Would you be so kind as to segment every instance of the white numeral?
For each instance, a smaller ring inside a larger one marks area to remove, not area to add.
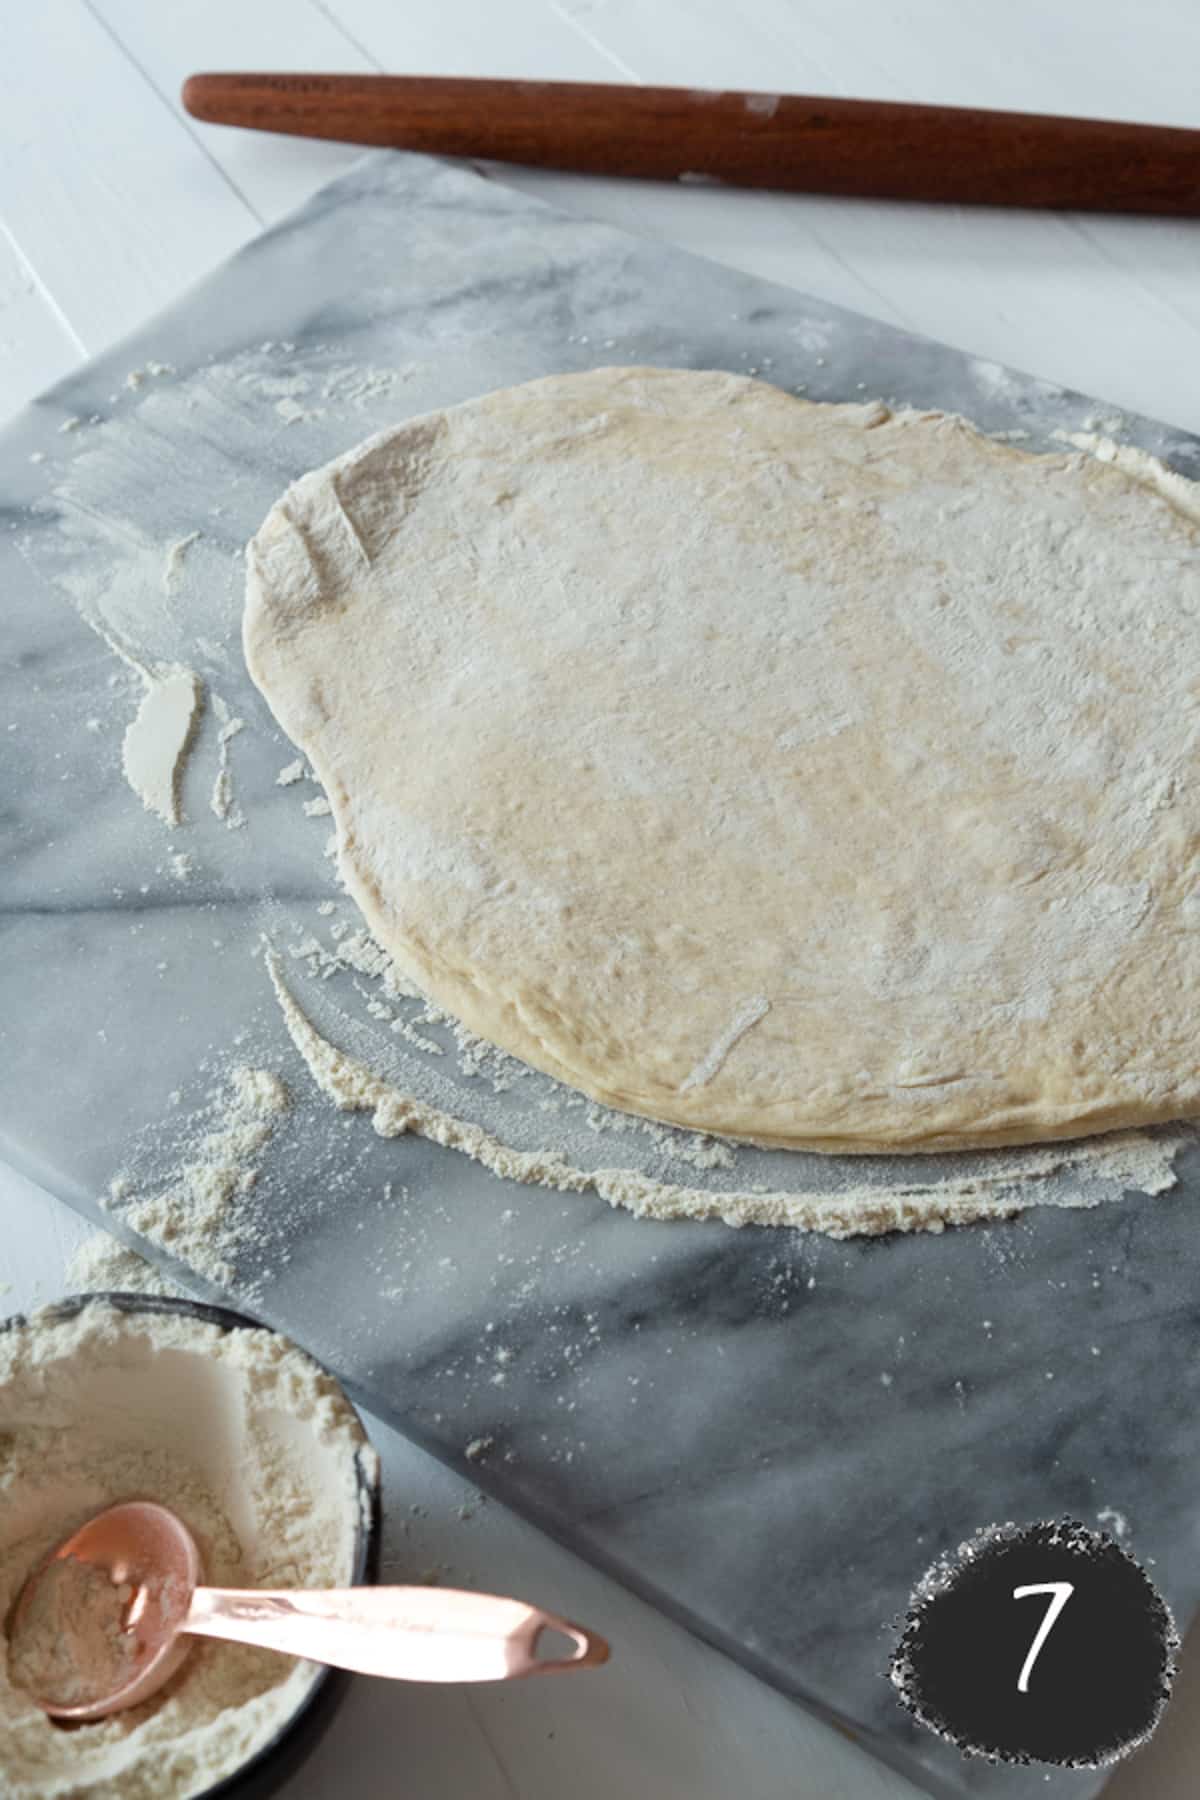
[[[1037,1658],[1049,1634],[1074,1590],[1073,1584],[1062,1582],[1017,1587],[1013,1591],[1013,1598],[1017,1599],[1042,1594],[1050,1595],[1052,1598],[1023,1665],[1017,1684],[1018,1691],[1028,1692],[1029,1678]]]

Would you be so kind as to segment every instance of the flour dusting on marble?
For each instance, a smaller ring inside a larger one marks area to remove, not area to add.
[[[171,827],[180,824],[180,786],[187,757],[194,742],[203,708],[204,685],[192,669],[176,661],[158,660],[128,639],[121,627],[104,615],[90,599],[78,602],[81,617],[125,667],[139,677],[143,692],[136,714],[126,725],[122,739],[121,767],[127,784],[145,808]],[[87,719],[86,728],[99,733],[104,723],[98,718]],[[120,678],[114,673],[108,685],[114,692]]]
[[[163,585],[165,593],[171,594],[176,586],[181,576],[185,559],[191,546],[198,541],[201,535],[197,529],[170,543],[166,553],[163,570]]]
[[[469,1156],[501,1178],[575,1194],[589,1192],[644,1219],[719,1220],[728,1225],[782,1225],[839,1238],[902,1231],[941,1231],[945,1225],[1013,1215],[1037,1202],[1089,1207],[1133,1188],[1148,1194],[1162,1193],[1175,1184],[1174,1157],[1188,1137],[1130,1131],[1080,1143],[1013,1151],[974,1153],[972,1175],[889,1185],[846,1182],[831,1193],[699,1189],[661,1180],[629,1168],[575,1168],[557,1148],[519,1150],[475,1124],[399,1090],[317,1031],[288,988],[277,951],[267,950],[267,969],[289,1033],[320,1091],[340,1110],[370,1112],[374,1131],[384,1139],[412,1133]],[[1075,1178],[1067,1197],[1053,1195],[1048,1180],[1068,1168]]]
[[[124,664],[138,673],[146,688],[135,719],[124,730],[123,768],[130,787],[145,806],[169,825],[179,825],[178,779],[202,726],[206,681],[240,663],[241,541],[222,537],[223,504],[209,509],[214,525],[147,531],[145,494],[168,496],[177,484],[198,493],[240,486],[239,453],[242,467],[260,462],[269,420],[292,426],[326,420],[350,439],[413,377],[415,364],[384,367],[356,362],[328,345],[323,367],[314,373],[296,364],[294,344],[270,342],[177,378],[173,364],[154,360],[128,371],[107,415],[70,416],[59,429],[71,438],[71,455],[48,463],[55,479],[48,499],[33,508],[55,512],[55,538],[36,540],[47,565],[36,564]],[[218,764],[210,804],[212,813],[230,829],[244,825],[246,816],[235,800],[228,744],[242,724],[223,717],[215,704]],[[198,455],[221,465],[206,481],[196,470]],[[113,480],[128,502],[125,515],[112,506]],[[262,511],[276,484],[268,474]],[[193,684],[194,706],[187,714],[188,683]]]
[[[246,821],[244,811],[234,803],[233,780],[229,748],[231,742],[245,727],[244,719],[232,716],[227,704],[218,696],[213,695],[213,708],[220,722],[217,740],[218,750],[218,765],[210,801],[210,811],[232,829],[243,827]]]
[[[347,973],[370,1021],[427,1058],[453,1055],[460,1082],[432,1081],[420,1059],[403,1058],[392,1071],[392,1082],[454,1112],[466,1107],[484,1116],[494,1113],[493,1126],[512,1125],[505,1109],[520,1103],[542,1132],[552,1119],[570,1160],[584,1163],[600,1134],[626,1139],[663,1169],[678,1166],[704,1172],[734,1167],[737,1146],[727,1141],[614,1110],[543,1074],[474,1032],[420,991],[372,937],[353,908],[353,926],[341,919],[330,927],[327,944],[310,931],[288,945],[288,955],[303,963],[309,975],[323,984]],[[380,1042],[374,1032],[359,1039],[364,1058],[378,1060]],[[336,910],[334,901],[319,902],[317,916],[328,917]]]
[[[159,1167],[154,1152],[115,1176],[102,1206],[118,1209],[125,1225],[217,1286],[228,1287],[235,1281],[235,1256],[257,1237],[260,1227],[251,1209],[244,1204],[256,1186],[263,1153],[292,1100],[282,1080],[270,1070],[235,1064],[205,1107],[192,1120],[170,1168]]]

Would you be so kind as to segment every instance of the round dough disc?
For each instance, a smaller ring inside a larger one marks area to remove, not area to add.
[[[835,1151],[928,1150],[1052,1139],[1200,1111],[1194,1029],[1199,974],[1196,780],[1200,531],[1150,478],[1080,453],[1029,455],[982,437],[958,418],[865,405],[818,406],[727,373],[620,368],[547,378],[404,424],[297,482],[251,544],[245,630],[247,664],[283,728],[308,758],[332,801],[342,875],[377,938],[421,987],[478,1033],[599,1100],[655,1119],[769,1144]]]

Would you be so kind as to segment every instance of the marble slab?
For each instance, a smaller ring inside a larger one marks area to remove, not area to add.
[[[2,433],[0,735],[0,1153],[90,1217],[118,1172],[142,1196],[179,1164],[235,1060],[280,1072],[295,1097],[238,1209],[246,1228],[230,1278],[216,1287],[193,1267],[190,1283],[281,1324],[405,1432],[786,1691],[840,1720],[932,1794],[1012,1797],[1093,1795],[1099,1775],[971,1765],[907,1721],[883,1678],[896,1614],[933,1555],[994,1519],[1118,1516],[1184,1622],[1200,1600],[1196,1490],[1200,1388],[1196,1152],[1186,1150],[1174,1191],[932,1235],[838,1242],[780,1231],[640,1222],[594,1198],[502,1184],[469,1160],[415,1138],[386,1141],[320,1099],[287,1036],[260,956],[264,935],[278,947],[290,987],[321,1029],[396,1080],[415,1080],[522,1145],[561,1140],[589,1167],[617,1162],[715,1187],[755,1179],[817,1187],[846,1178],[840,1161],[740,1152],[736,1171],[695,1169],[686,1143],[591,1115],[538,1076],[513,1082],[460,1056],[449,1033],[381,1000],[368,975],[327,961],[350,914],[323,853],[329,820],[303,812],[318,790],[275,781],[293,755],[245,677],[238,650],[242,544],[289,479],[389,422],[496,386],[561,369],[639,362],[751,371],[819,399],[877,397],[957,410],[1036,449],[1113,411],[1075,394],[525,198],[500,184],[427,158],[371,156],[160,318],[45,396]],[[80,616],[82,606],[143,661],[188,663],[211,695],[184,781],[185,825],[171,831],[141,809],[121,777],[119,741],[140,695],[139,678]],[[1200,442],[1144,419],[1121,420],[1121,435],[1200,475]],[[221,720],[218,699],[246,726],[226,744],[240,828],[210,810]],[[439,1056],[411,1045],[405,1026],[434,1041]]]

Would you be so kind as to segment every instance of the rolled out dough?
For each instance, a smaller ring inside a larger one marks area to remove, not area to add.
[[[1200,535],[1186,485],[1150,464],[1117,467],[1081,453],[1030,455],[985,439],[958,418],[865,405],[818,406],[730,374],[630,368],[552,377],[403,424],[295,483],[251,544],[244,644],[251,675],[332,800],[342,875],[378,939],[425,990],[480,1034],[602,1101],[652,1118],[771,1144],[835,1151],[916,1150],[1038,1141],[1200,1112],[1194,1022],[1200,997],[1197,733],[1200,698]]]

